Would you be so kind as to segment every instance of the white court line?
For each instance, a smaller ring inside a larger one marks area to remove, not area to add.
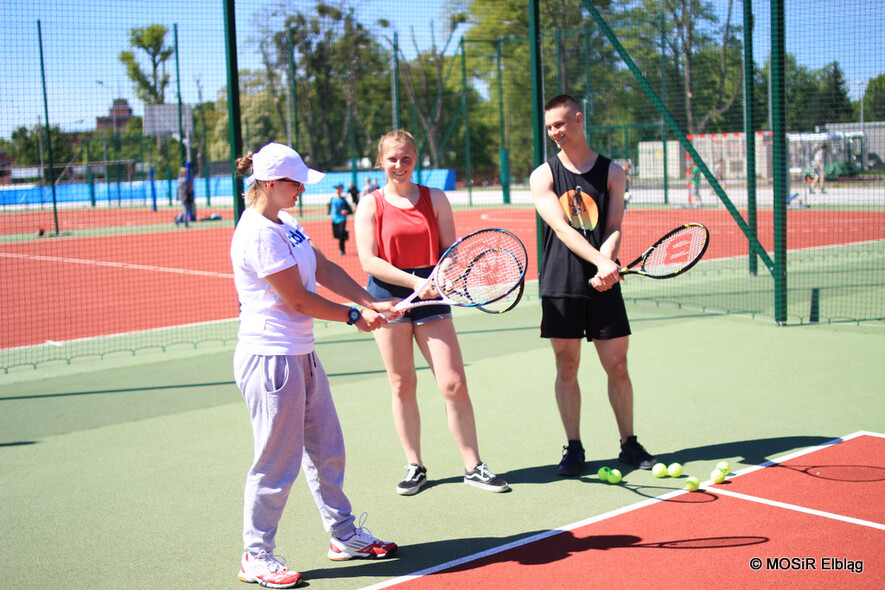
[[[557,534],[611,518],[684,494],[692,493],[680,488],[669,493],[568,525],[547,531],[516,541],[402,576],[361,588],[361,590],[379,590],[432,574],[553,536]],[[732,492],[725,492],[717,487],[710,493],[720,493],[738,498],[843,521],[885,530],[885,525],[787,504]],[[862,436],[873,436],[885,438],[883,434],[864,431],[859,431],[852,434],[792,453],[760,465],[752,466],[735,473],[731,478],[748,473],[819,450],[828,446]],[[702,487],[712,484],[712,479],[701,483]]]
[[[835,520],[877,529],[885,531],[885,524],[878,523],[804,507],[744,494],[727,490],[716,488],[710,492],[735,498],[807,514],[824,517]]]
[[[0,252],[0,257],[24,259],[30,260],[54,262],[129,269],[136,270],[145,270],[157,272],[203,276],[230,279],[234,278],[233,273],[221,273],[215,272],[173,268],[105,261],[90,260],[62,257],[57,257]]]

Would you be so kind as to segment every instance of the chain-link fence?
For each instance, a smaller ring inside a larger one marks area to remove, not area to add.
[[[583,105],[590,146],[622,165],[629,175],[622,258],[632,259],[667,229],[690,220],[705,223],[713,234],[704,262],[672,282],[632,278],[623,285],[626,298],[669,308],[745,314],[783,323],[848,322],[881,325],[885,314],[885,41],[885,14],[878,2],[863,0],[842,7],[814,2],[589,2],[582,0],[539,0],[536,23],[526,0],[481,0],[440,3],[391,0],[336,1],[112,2],[87,5],[39,0],[10,8],[4,17],[0,66],[0,286],[4,318],[0,338],[0,364],[4,370],[176,347],[228,346],[235,339],[237,307],[228,254],[240,188],[231,176],[233,156],[272,141],[290,144],[329,176],[306,193],[296,212],[319,247],[334,251],[325,205],[339,181],[359,195],[369,183],[385,181],[374,166],[377,139],[393,127],[413,132],[420,148],[419,182],[445,189],[455,208],[459,235],[482,225],[515,230],[537,253],[536,220],[527,178],[536,165],[554,153],[554,144],[535,135],[543,129],[533,97],[570,93]],[[196,208],[185,213],[176,196],[180,177],[194,185]],[[538,31],[540,93],[532,92],[532,30]],[[340,264],[361,281],[365,279],[352,248]]]

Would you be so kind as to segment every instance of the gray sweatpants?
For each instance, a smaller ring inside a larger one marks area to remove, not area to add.
[[[303,467],[308,486],[320,511],[325,530],[340,537],[347,537],[354,530],[354,519],[349,501],[342,489],[345,465],[345,450],[342,431],[332,397],[327,376],[315,353],[292,356],[264,356],[247,353],[237,348],[234,357],[235,378],[250,411],[254,440],[254,460],[246,480],[244,499],[244,549],[256,557],[262,550],[272,555],[275,546],[275,535],[292,486],[299,472]]]

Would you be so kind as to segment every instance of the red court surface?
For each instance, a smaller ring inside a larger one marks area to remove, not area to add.
[[[163,223],[150,232],[106,235],[66,235],[0,243],[0,296],[10,324],[18,328],[0,333],[0,348],[9,348],[235,318],[238,312],[228,248],[234,227],[228,222],[197,223],[192,230],[174,227],[167,211]],[[689,221],[704,223],[711,231],[711,240],[705,260],[747,256],[747,241],[725,209],[698,210],[662,209],[632,209],[625,214],[621,261],[632,260],[667,231]],[[818,248],[830,245],[885,239],[885,213],[849,211],[832,212],[804,210],[792,211],[787,241],[790,249]],[[476,208],[454,212],[459,236],[486,227],[499,227],[513,231],[525,244],[531,257],[526,280],[537,279],[536,215],[533,208]],[[122,215],[114,210],[64,210],[65,228],[75,231],[79,228],[134,224],[156,222],[159,213],[133,210]],[[303,221],[304,228],[321,250],[363,285],[367,278],[355,253],[354,239],[349,242],[347,255],[339,256],[327,219]],[[2,218],[4,227],[22,227],[22,217],[33,227],[46,221],[47,211],[9,214]],[[759,216],[759,239],[767,250],[774,244],[771,212]],[[319,294],[337,299],[321,286]]]
[[[734,476],[724,484],[707,487],[699,493],[678,492],[608,515],[599,516],[555,535],[476,559],[413,577],[408,576],[372,586],[428,590],[455,588],[517,589],[528,588],[703,588],[881,588],[885,583],[885,474],[885,437],[863,434],[785,461],[783,466],[776,465]],[[746,494],[748,498],[734,497],[717,490]]]

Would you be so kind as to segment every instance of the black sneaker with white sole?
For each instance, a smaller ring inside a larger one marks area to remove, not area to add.
[[[648,453],[638,441],[636,436],[629,436],[626,442],[621,445],[621,452],[619,455],[619,461],[623,463],[637,467],[640,469],[647,470],[652,468],[656,461],[655,457]]]
[[[464,483],[491,492],[505,492],[511,490],[506,481],[492,473],[485,463],[480,463],[470,472],[465,474],[464,479]]]
[[[411,495],[416,494],[427,482],[426,467],[415,464],[406,465],[407,472],[406,476],[402,481],[397,484],[396,490],[399,495]]]

